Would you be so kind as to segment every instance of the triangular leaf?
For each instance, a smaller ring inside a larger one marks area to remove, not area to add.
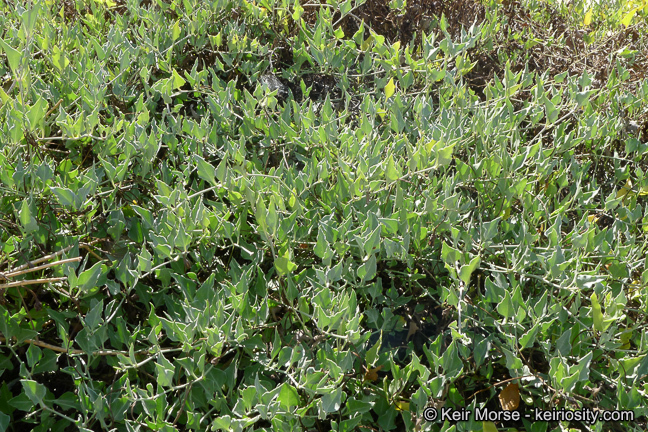
[[[388,160],[385,174],[388,181],[391,182],[395,181],[400,178],[402,174],[400,166],[394,162],[393,156],[390,156]]]
[[[290,259],[286,257],[276,257],[274,264],[279,274],[281,275],[290,273],[296,269],[297,265],[290,261]]]
[[[67,188],[55,187],[50,187],[51,191],[56,195],[60,203],[65,206],[74,206],[76,198],[76,195],[71,190]]]
[[[35,104],[31,107],[27,113],[27,117],[28,117],[31,128],[34,129],[41,121],[44,117],[46,113],[47,109],[47,103],[43,97],[39,96]]]
[[[178,21],[176,21],[172,28],[172,40],[175,41],[179,38],[181,31],[180,26],[180,22]]]
[[[504,298],[497,306],[497,311],[503,316],[509,318],[515,315],[514,307],[510,296],[508,291],[506,291]]]
[[[630,24],[632,20],[638,9],[639,8],[635,8],[630,11],[622,18],[621,23],[626,27],[628,27]]]
[[[172,77],[172,85],[174,90],[176,90],[182,87],[186,82],[175,70],[173,70]]]
[[[375,362],[378,357],[378,351],[382,344],[382,330],[381,330],[379,338],[376,342],[370,349],[366,351],[365,355],[365,359],[367,363],[371,366],[373,366]]]
[[[194,154],[194,160],[195,158],[197,168],[197,172],[200,178],[204,180],[213,185],[216,185],[215,176],[216,178],[216,171],[214,167],[209,163],[199,156]]]
[[[32,218],[30,210],[29,205],[26,199],[22,201],[21,209],[19,215],[19,219],[23,227],[27,228],[30,224],[30,223],[33,218]]]
[[[17,73],[20,63],[21,55],[19,51],[15,49],[10,46],[0,37],[0,45],[3,49],[7,57],[10,67],[15,74]]]
[[[466,287],[469,284],[471,275],[474,271],[476,269],[479,267],[481,260],[479,256],[475,256],[470,262],[470,263],[461,267],[459,276]]]
[[[267,232],[268,227],[266,222],[267,210],[263,200],[260,195],[257,200],[255,214],[256,220],[258,224],[262,231]]]
[[[102,262],[98,262],[89,269],[82,272],[77,279],[75,284],[71,283],[70,284],[72,288],[77,287],[83,292],[86,292],[92,289],[98,280],[101,274],[102,266]]]
[[[40,404],[42,403],[47,391],[46,387],[44,385],[32,380],[21,380],[22,385],[28,398],[35,404]]]
[[[384,90],[385,92],[386,99],[388,99],[394,94],[395,90],[395,85],[393,79],[393,77],[385,86]]]
[[[216,169],[216,177],[220,180],[218,181],[224,182],[226,178],[227,172],[227,165],[225,159],[223,159]]]

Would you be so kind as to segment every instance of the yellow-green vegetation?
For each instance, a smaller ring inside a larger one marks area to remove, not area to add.
[[[648,36],[646,0],[594,2],[402,0],[37,0],[0,3],[0,431],[298,431],[646,431],[648,411],[648,240]],[[608,421],[524,416],[553,409],[581,413],[624,411],[626,416]],[[463,422],[430,417],[450,407]],[[475,418],[475,411],[491,410],[495,417]]]

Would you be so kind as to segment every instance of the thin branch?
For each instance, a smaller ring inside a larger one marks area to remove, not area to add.
[[[75,257],[66,259],[54,262],[31,268],[24,270],[19,270],[17,269],[13,271],[7,273],[1,274],[5,279],[32,272],[48,268],[61,264],[72,262],[77,262],[82,260],[82,257]]]
[[[55,282],[67,280],[67,277],[58,277],[56,278],[48,278],[42,279],[26,280],[10,282],[5,284],[0,284],[0,289],[3,289],[12,287],[29,285],[45,283]]]
[[[524,376],[520,376],[511,378],[501,381],[498,382],[476,392],[471,396],[467,399],[469,400],[473,399],[476,395],[485,391],[487,391],[497,386],[499,386],[515,380],[521,380],[525,378],[529,378],[531,377],[536,378],[540,378],[535,375],[522,375]]]
[[[87,354],[99,356],[113,356],[120,355],[129,356],[129,353],[127,352],[112,350],[100,350],[89,353],[82,350],[76,349],[69,349],[37,340],[31,339],[27,339],[22,342],[24,342],[43,348],[49,349],[56,352],[79,355],[80,354]],[[148,348],[134,352],[135,355],[139,355],[149,352]],[[7,341],[5,337],[0,336],[0,342],[4,343]]]
[[[61,255],[66,252],[72,249],[76,245],[71,245],[59,251],[41,258],[31,261],[16,268],[11,271],[13,272],[18,271],[27,268],[31,268],[35,265],[49,260]]]
[[[60,99],[45,115],[45,119],[46,118],[55,110],[59,107],[63,100],[64,99]]]

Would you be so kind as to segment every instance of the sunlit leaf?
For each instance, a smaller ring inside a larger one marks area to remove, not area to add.
[[[621,23],[626,27],[628,27],[630,24],[632,20],[638,9],[639,8],[635,8],[630,11],[621,19]]]
[[[393,78],[391,78],[389,82],[386,84],[384,89],[385,93],[386,99],[388,99],[394,94],[395,90],[395,86]]]
[[[378,351],[380,347],[382,344],[382,335],[383,337],[382,330],[381,330],[378,341],[368,350],[366,351],[365,355],[365,359],[368,364],[372,366],[374,365],[376,360],[378,357]]]
[[[643,196],[648,195],[648,184],[647,184],[643,186],[639,189],[638,195]]]
[[[602,332],[606,328],[604,324],[604,318],[596,293],[592,293],[591,298],[590,296],[592,309],[594,328],[597,330]]]
[[[479,266],[481,262],[480,256],[474,256],[470,263],[461,267],[459,276],[466,287],[469,284],[471,275]]]
[[[632,196],[627,194],[633,191],[632,190],[632,185],[633,187],[632,181],[628,178],[626,182],[622,188],[618,191],[617,192],[616,198],[618,199],[623,198],[624,202],[629,198]]]
[[[99,278],[101,274],[102,266],[102,262],[98,262],[89,269],[82,272],[74,284],[73,288],[78,287],[82,292],[86,292],[92,289],[95,285]]]
[[[204,180],[213,185],[217,184],[215,180],[217,174],[215,168],[209,163],[199,156],[194,154],[194,159],[196,163],[197,171],[199,177]]]
[[[410,404],[409,402],[401,401],[396,401],[395,404],[397,410],[402,411],[409,411],[410,409]]]
[[[361,45],[361,47],[360,47],[362,51],[365,51],[369,49],[374,40],[373,35],[370,35]]]
[[[36,102],[29,110],[27,114],[32,129],[34,129],[38,126],[45,115],[47,110],[47,103],[43,97],[39,96]]]
[[[280,403],[284,408],[289,409],[295,406],[299,406],[301,402],[297,389],[288,383],[284,383],[282,386],[278,396],[278,399]]]
[[[286,257],[277,257],[274,262],[276,268],[279,274],[286,274],[290,273],[296,269],[297,265],[291,261]]]
[[[186,82],[177,72],[178,71],[173,70],[172,77],[172,86],[174,90],[181,88]]]
[[[35,219],[32,215],[29,206],[28,202],[25,198],[22,203],[21,208],[19,215],[20,222],[27,232],[31,232],[37,229],[38,227],[37,223]]]
[[[343,395],[342,387],[338,387],[337,389],[329,393],[324,394],[322,397],[322,408],[325,412],[330,413],[339,411],[342,401],[342,393]]]
[[[175,41],[179,38],[181,31],[180,26],[180,22],[178,21],[176,21],[172,28],[172,40]]]
[[[390,183],[397,180],[402,176],[401,168],[394,160],[392,156],[390,156],[387,162],[387,167],[385,172],[386,178]]]
[[[17,74],[20,63],[21,56],[20,52],[9,45],[0,37],[0,45],[7,56],[11,70]]]

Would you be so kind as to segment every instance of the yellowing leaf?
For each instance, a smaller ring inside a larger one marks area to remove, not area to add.
[[[425,147],[428,153],[434,148],[437,142],[436,140],[432,139],[425,145]]]
[[[639,189],[639,192],[638,192],[640,196],[648,195],[648,184],[643,186]]]
[[[385,92],[386,99],[388,99],[394,94],[395,90],[395,85],[393,79],[393,77],[385,86],[384,90]]]
[[[455,144],[452,144],[442,148],[437,149],[435,168],[442,166],[448,166],[452,162],[453,156],[453,151]]]
[[[2,101],[2,104],[8,103],[6,102],[12,99],[5,93],[1,86],[0,88],[0,101]]]
[[[374,39],[372,34],[361,44],[361,49],[362,51],[366,51],[371,45]]]
[[[621,349],[627,350],[631,348],[630,341],[632,334],[632,329],[629,329],[621,333],[620,338],[622,345]]]
[[[639,8],[634,8],[629,12],[622,18],[621,23],[626,27],[628,27],[630,24],[632,20],[638,9]]]
[[[396,405],[397,410],[402,411],[409,411],[409,406],[410,406],[409,402],[400,401],[396,401],[398,402],[395,402],[395,407]]]
[[[420,330],[420,327],[412,320],[410,323],[406,340],[409,341],[411,337],[415,335],[418,330]]]
[[[274,264],[277,271],[280,275],[284,275],[290,273],[297,268],[297,265],[291,262],[289,258],[280,256],[275,259]]]
[[[591,300],[593,319],[593,324],[595,329],[601,332],[605,330],[604,318],[601,309],[596,293],[593,293],[590,298]]]
[[[483,432],[498,432],[497,426],[492,422],[488,421],[484,421],[482,422],[483,426]]]
[[[297,201],[296,190],[294,187],[290,196],[288,203],[288,204],[290,208],[294,208]]]
[[[597,214],[593,214],[588,216],[588,221],[591,223],[595,223],[600,219],[598,215]]]
[[[173,26],[172,33],[172,40],[175,41],[179,38],[181,32],[179,24],[179,20],[178,22],[177,20]]]
[[[632,183],[630,179],[628,179],[625,184],[617,193],[616,197],[617,199],[622,198],[626,199],[626,195],[632,190]]]
[[[511,383],[500,393],[498,397],[503,410],[510,411],[514,410],[518,408],[520,402],[519,385]]]
[[[54,66],[61,70],[67,67],[70,62],[61,49],[56,46],[53,47],[51,59]]]
[[[381,370],[383,366],[381,365],[375,368],[370,368],[366,371],[364,379],[366,381],[370,381],[372,382],[378,380],[378,371],[380,371]]]
[[[592,10],[590,9],[585,15],[583,23],[584,26],[589,26],[591,22],[592,18]]]

